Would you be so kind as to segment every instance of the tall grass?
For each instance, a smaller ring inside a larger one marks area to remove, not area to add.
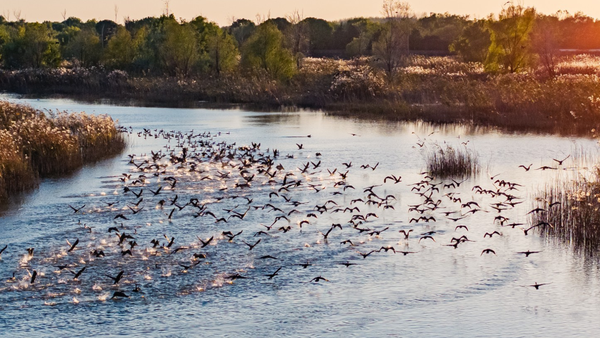
[[[438,146],[437,148],[426,154],[426,159],[427,171],[432,175],[436,177],[468,177],[479,174],[480,170],[479,158],[476,153],[464,147],[455,148],[447,144],[444,148]]]
[[[322,109],[359,116],[395,120],[421,120],[434,123],[463,122],[494,126],[512,130],[527,130],[568,134],[587,134],[591,128],[600,129],[600,58],[589,56],[564,56],[557,64],[554,77],[549,77],[543,69],[532,68],[528,72],[516,74],[489,74],[484,72],[482,64],[462,62],[452,57],[430,57],[416,56],[410,58],[405,67],[400,69],[391,77],[373,65],[373,60],[365,57],[352,60],[338,60],[311,58],[304,59],[301,67],[292,79],[284,82],[272,80],[262,74],[246,75],[238,73],[186,78],[172,77],[133,76],[123,71],[99,68],[47,69],[31,69],[15,71],[0,71],[0,90],[28,94],[48,95],[56,94],[88,99],[107,98],[153,105],[192,106],[200,102],[245,104],[265,108],[292,106]]]
[[[546,221],[549,225],[542,224],[538,226],[542,234],[565,241],[578,250],[597,255],[600,248],[600,182],[596,180],[581,179],[558,183],[548,186],[538,194],[537,200],[542,201],[539,207],[545,208],[547,212],[536,213],[532,218],[532,224],[536,225]],[[559,203],[550,207],[550,203]]]
[[[28,106],[15,104],[0,100],[0,197],[5,198],[11,193],[30,189],[36,185],[39,177],[69,173],[86,163],[119,153],[124,149],[125,143],[123,136],[118,131],[114,122],[109,116],[95,116],[82,113],[71,113],[61,112],[45,114]]]

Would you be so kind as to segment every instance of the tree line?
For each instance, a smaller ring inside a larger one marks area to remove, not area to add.
[[[533,64],[542,64],[551,74],[560,49],[600,49],[600,22],[581,13],[559,12],[553,15],[541,15],[533,8],[508,3],[499,14],[476,20],[468,17],[449,14],[432,14],[417,18],[411,12],[408,3],[392,0],[385,0],[381,18],[356,18],[334,22],[316,18],[303,18],[297,13],[284,17],[253,21],[241,18],[223,28],[201,16],[189,21],[177,20],[173,14],[127,21],[122,25],[110,20],[81,20],[73,16],[61,22],[42,22],[9,21],[0,15],[0,61],[3,69],[40,68],[66,66],[100,66],[145,75],[168,75],[172,76],[213,75],[236,71],[266,74],[275,79],[290,79],[302,66],[302,58],[309,56],[351,57],[370,56],[383,69],[390,74],[400,67],[408,54],[414,52],[438,54],[453,53],[470,62],[483,62],[487,71],[518,72]]]

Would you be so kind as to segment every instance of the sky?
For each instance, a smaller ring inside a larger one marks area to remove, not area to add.
[[[169,11],[179,18],[188,20],[201,15],[222,26],[231,24],[234,19],[245,18],[255,21],[257,15],[263,18],[272,18],[285,16],[297,11],[304,17],[316,17],[332,21],[362,16],[372,17],[381,15],[382,0],[177,0],[169,0]],[[164,13],[166,8],[165,0],[107,0],[103,1],[83,0],[0,0],[0,14],[13,20],[18,16],[27,21],[62,21],[64,13],[68,17],[75,16],[85,21],[89,19],[108,19],[123,23],[125,18],[138,19],[150,16],[156,17]],[[469,15],[474,18],[483,18],[491,13],[498,14],[506,0],[420,0],[416,1],[407,1],[416,15],[447,12],[452,14]],[[521,0],[524,5],[533,7],[545,14],[552,14],[559,10],[566,10],[570,13],[582,12],[594,18],[600,18],[600,0]]]

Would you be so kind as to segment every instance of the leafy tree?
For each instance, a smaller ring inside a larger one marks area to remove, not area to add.
[[[104,63],[110,67],[121,69],[126,69],[131,68],[134,61],[139,56],[140,50],[146,31],[144,28],[137,31],[136,39],[133,38],[129,31],[122,26],[119,26],[116,33],[108,42],[104,55]]]
[[[102,45],[103,49],[104,48],[110,39],[117,31],[118,24],[110,20],[102,20],[95,25],[95,28],[100,38]]]
[[[229,33],[237,40],[238,46],[242,46],[246,41],[254,32],[256,29],[256,25],[252,21],[245,19],[239,19],[232,23],[232,24],[229,28]]]
[[[458,54],[464,61],[471,62],[483,62],[486,60],[491,43],[490,34],[486,27],[486,21],[480,20],[471,23],[467,26],[456,40],[449,45],[449,50]]]
[[[198,34],[199,68],[202,70],[209,70],[219,74],[224,71],[231,71],[236,66],[238,53],[235,39],[229,34],[218,27],[216,23],[207,21],[206,18],[200,16],[192,20],[190,23]]]
[[[529,35],[532,29],[536,14],[534,8],[526,8],[520,5],[515,5],[512,3],[502,10],[497,21],[489,20],[489,28],[491,32],[491,44],[489,48],[489,52],[485,62],[485,70],[492,71],[505,70],[512,73],[520,71],[531,62],[531,55],[529,47]]]
[[[243,67],[251,72],[264,72],[272,78],[282,80],[290,79],[295,74],[295,63],[290,51],[283,47],[283,35],[274,24],[266,22],[258,26],[254,34],[250,36],[242,48],[241,62]]]
[[[302,22],[305,24],[308,31],[308,36],[309,52],[312,52],[316,50],[320,50],[331,49],[331,43],[333,31],[333,27],[328,21],[321,19],[314,18],[310,17],[303,20]]]
[[[95,30],[87,28],[80,31],[77,27],[78,32],[66,45],[63,53],[64,57],[69,58],[81,64],[82,66],[87,67],[98,65],[99,62],[102,56],[102,48],[99,37]]]
[[[346,47],[346,53],[351,56],[365,55],[369,52],[374,35],[380,30],[380,26],[376,23],[369,19],[361,18],[352,24],[358,29],[359,35],[352,40]]]
[[[24,23],[13,32],[9,42],[5,43],[2,50],[3,60],[6,67],[11,68],[25,68],[30,67],[34,68],[51,67],[55,67],[59,65],[61,60],[58,42],[54,36],[54,32],[51,29],[48,24],[36,23]]]
[[[173,20],[164,20],[162,30],[162,40],[157,51],[157,55],[163,68],[168,74],[185,76],[189,75],[199,58],[197,34],[193,26],[188,23],[180,24]]]

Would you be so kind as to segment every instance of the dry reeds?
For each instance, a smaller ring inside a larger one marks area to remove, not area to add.
[[[439,177],[469,177],[478,174],[480,170],[479,159],[477,154],[465,147],[456,148],[446,144],[445,148],[439,147],[426,154],[426,160],[427,170],[432,176]]]
[[[290,81],[276,81],[260,75],[247,76],[241,73],[233,73],[184,78],[176,77],[133,76],[123,71],[98,68],[50,69],[28,69],[16,71],[0,71],[0,90],[25,94],[48,95],[56,94],[88,99],[111,99],[138,102],[145,105],[193,106],[200,102],[244,104],[269,109],[288,106],[331,110],[369,118],[396,120],[421,120],[434,123],[465,122],[514,130],[553,132],[564,134],[587,134],[591,128],[600,128],[600,58],[588,56],[564,57],[557,62],[556,76],[550,77],[540,68],[517,74],[487,74],[480,63],[466,63],[452,57],[421,57],[409,57],[407,64],[391,77],[386,76],[373,65],[372,59],[341,60],[305,58],[299,71]]]
[[[6,102],[0,100],[0,197],[6,197],[11,193],[25,190],[35,186],[39,177],[64,174],[73,171],[85,163],[118,153],[123,150],[125,145],[123,136],[119,133],[115,124],[109,116],[94,116],[83,113],[73,114],[62,112],[47,115],[30,107]]]
[[[593,179],[579,179],[567,181],[558,181],[539,192],[536,199],[539,203],[535,206],[547,211],[532,214],[532,225],[539,229],[543,235],[558,239],[572,245],[574,249],[593,255],[597,255],[600,248],[600,182],[597,177]]]

